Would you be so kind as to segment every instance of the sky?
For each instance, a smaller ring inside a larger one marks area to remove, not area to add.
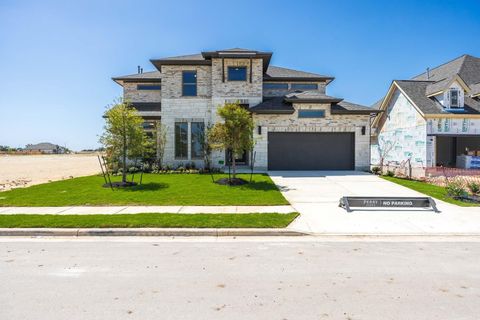
[[[146,71],[154,70],[148,59],[196,53],[203,51],[239,47],[273,52],[271,64],[305,71],[334,76],[335,80],[327,87],[327,94],[360,104],[370,106],[385,94],[393,79],[406,79],[464,54],[480,57],[480,1],[441,1],[380,0],[290,1],[277,0],[197,1],[190,0],[160,1],[127,0],[107,1],[0,0],[0,145],[22,147],[29,143],[50,142],[78,150],[99,147],[98,138],[102,131],[103,123],[102,115],[108,105],[122,94],[122,89],[111,77],[136,73],[138,64]]]

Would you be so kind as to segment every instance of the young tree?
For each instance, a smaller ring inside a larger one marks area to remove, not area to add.
[[[390,152],[394,149],[397,144],[397,139],[393,140],[394,141],[388,140],[387,141],[384,137],[380,137],[378,141],[377,148],[380,159],[380,161],[379,165],[381,169],[381,173],[383,173],[385,159],[389,156]]]
[[[161,170],[165,149],[167,136],[166,127],[162,125],[160,121],[156,121],[156,159],[157,165]]]
[[[146,150],[148,143],[145,132],[142,127],[143,120],[136,110],[131,105],[128,101],[118,99],[113,104],[104,114],[105,121],[104,132],[100,138],[100,142],[104,145],[110,162],[120,164],[117,166],[122,167],[122,184],[127,185],[127,160],[142,156]]]
[[[218,109],[217,114],[225,121],[222,123],[216,123],[210,130],[208,134],[208,141],[212,149],[217,150],[225,150],[231,152],[232,164],[232,170],[233,178],[236,179],[236,169],[235,158],[240,155],[246,150],[251,150],[253,147],[253,130],[254,126],[252,118],[249,112],[237,103],[227,103]]]

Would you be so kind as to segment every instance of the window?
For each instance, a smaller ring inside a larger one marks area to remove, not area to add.
[[[291,85],[291,89],[298,90],[317,90],[318,88],[318,84],[312,83],[295,83]]]
[[[204,145],[205,137],[204,123],[202,122],[192,122],[191,125],[191,158],[194,159],[202,159],[204,154]]]
[[[144,130],[155,130],[155,122],[151,121],[146,121],[142,123],[142,126]]]
[[[183,71],[182,78],[182,95],[185,96],[197,96],[197,75],[196,71]]]
[[[288,83],[264,83],[263,86],[264,89],[283,90],[288,90]]]
[[[137,85],[137,90],[161,90],[161,85]]]
[[[451,89],[453,90],[450,90],[450,107],[453,108],[458,108],[459,106],[459,91],[455,89]]]
[[[298,110],[298,118],[324,118],[325,116],[325,110]]]
[[[175,158],[180,159],[187,159],[188,157],[188,123],[186,122],[176,122],[175,125]]]
[[[246,67],[228,67],[228,81],[246,81],[247,77],[247,71]]]

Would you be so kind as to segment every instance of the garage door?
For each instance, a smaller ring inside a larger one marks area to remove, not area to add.
[[[354,133],[312,133],[268,132],[268,170],[354,170]]]

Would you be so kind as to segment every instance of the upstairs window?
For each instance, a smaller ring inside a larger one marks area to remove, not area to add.
[[[197,72],[195,71],[183,71],[182,78],[182,95],[185,96],[197,96]]]
[[[300,109],[299,111],[298,109],[298,118],[324,118],[325,116],[325,110],[319,110],[303,109],[305,110]]]
[[[137,90],[161,90],[161,85],[139,85],[141,84],[137,85]]]
[[[274,90],[288,90],[288,83],[264,83],[263,86],[263,88],[269,90],[267,89]]]
[[[228,81],[246,81],[247,79],[247,68],[245,67],[228,67]]]
[[[291,89],[296,90],[318,90],[318,84],[314,83],[294,83],[292,84],[291,85]]]
[[[450,108],[459,108],[459,91],[456,89],[451,89],[450,92]]]

